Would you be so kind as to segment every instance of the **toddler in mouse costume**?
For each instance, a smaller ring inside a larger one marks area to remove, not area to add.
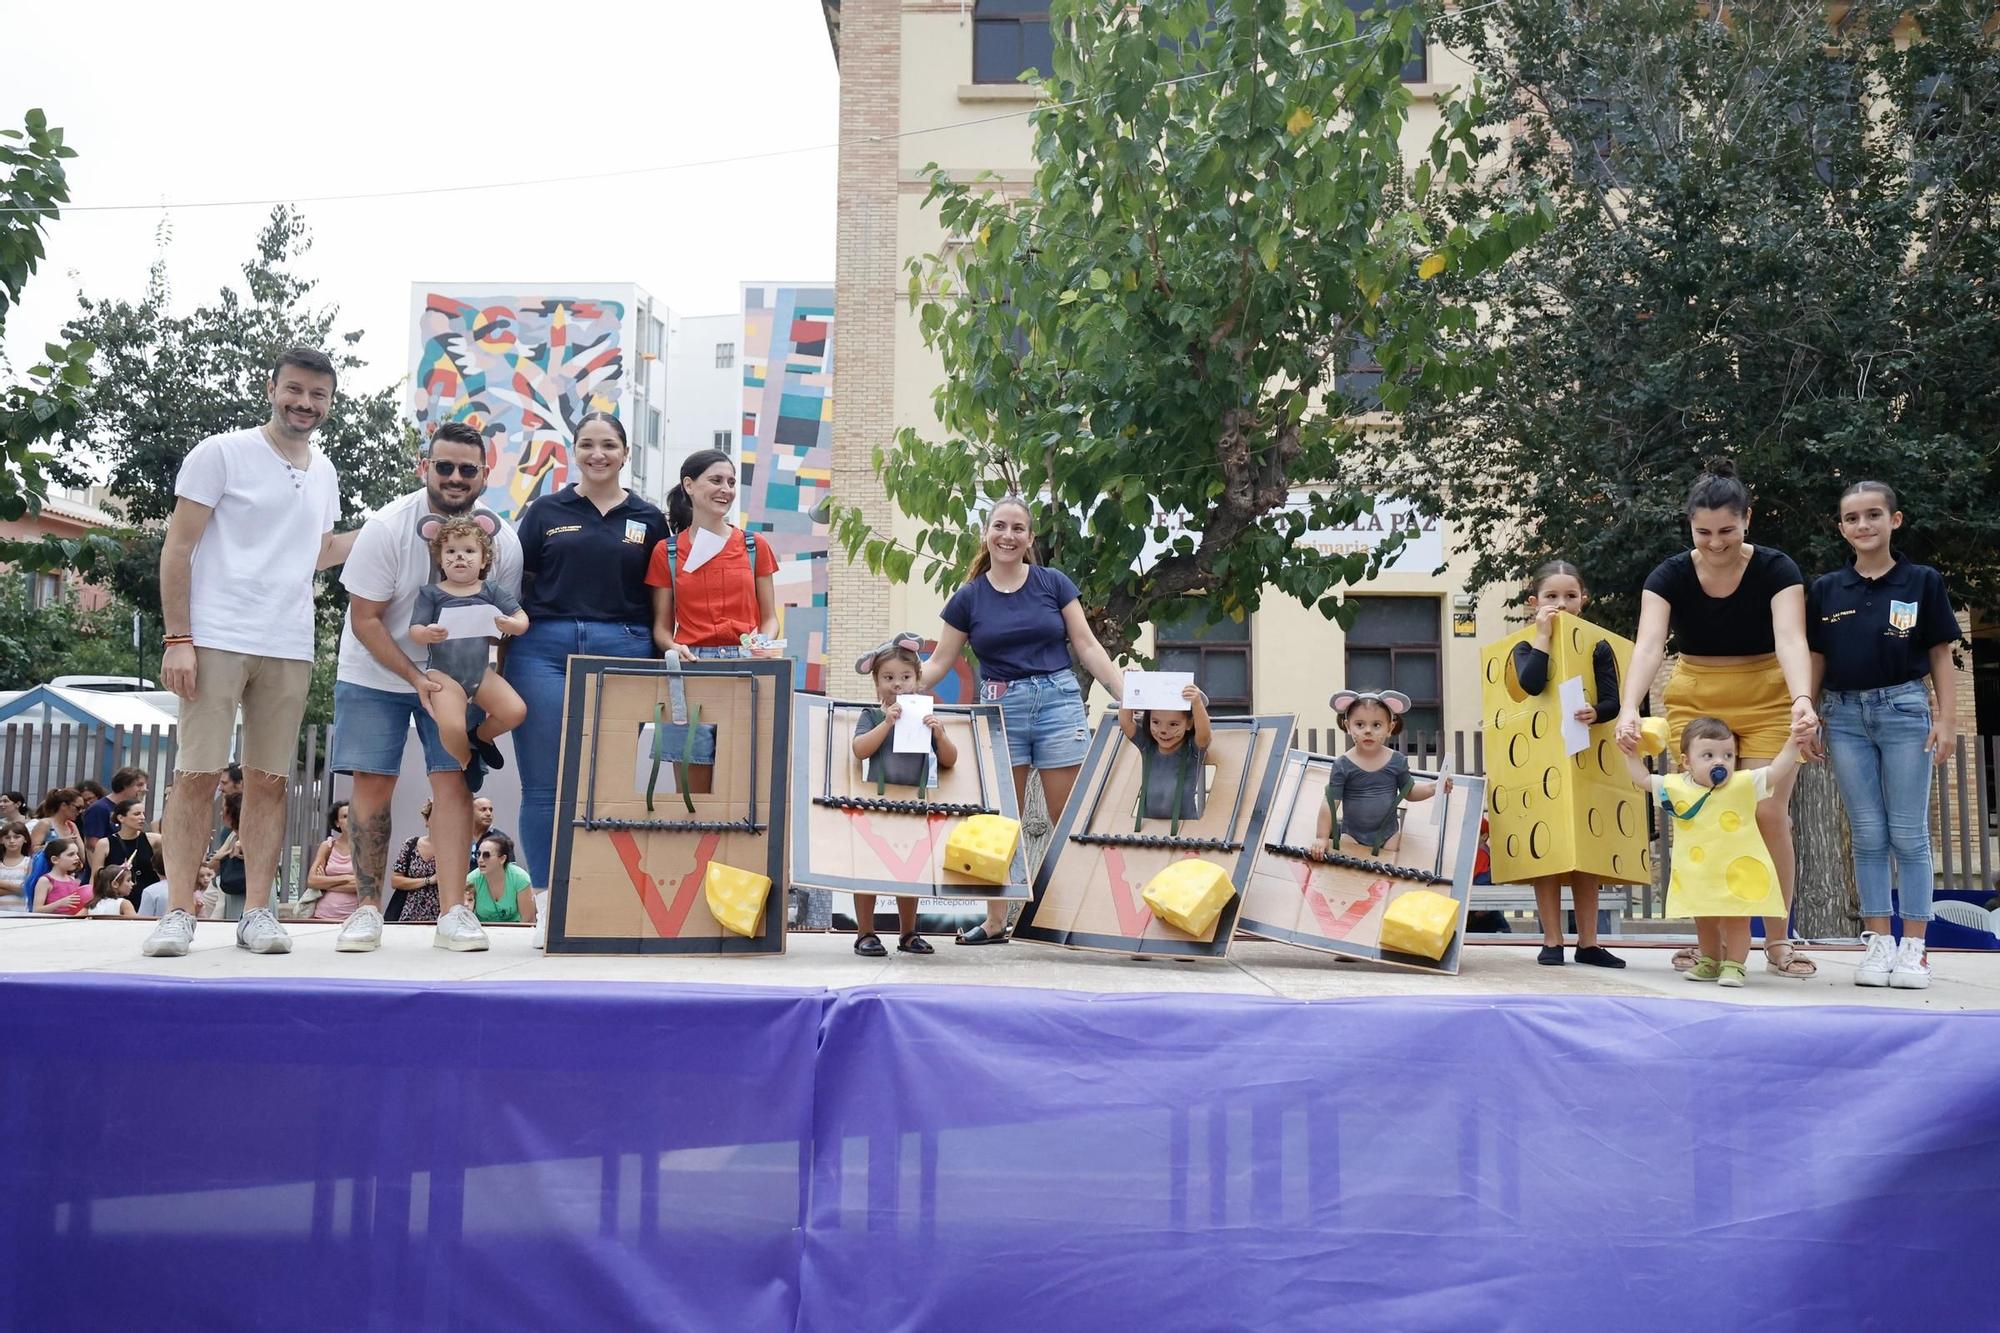
[[[1451,788],[1451,778],[1423,782],[1412,778],[1406,756],[1387,747],[1388,738],[1400,732],[1411,700],[1399,691],[1360,692],[1345,689],[1330,698],[1340,728],[1350,739],[1351,749],[1334,761],[1312,849],[1317,857],[1343,850],[1342,837],[1356,846],[1348,851],[1374,856],[1397,847],[1401,830],[1399,808],[1404,801],[1423,801]]]

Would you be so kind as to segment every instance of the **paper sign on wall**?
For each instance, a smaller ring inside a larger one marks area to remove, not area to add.
[[[911,694],[900,697],[897,701],[901,711],[893,730],[892,746],[894,753],[930,753],[932,746],[931,735],[924,721],[931,713],[934,702],[932,696]]]
[[[1128,671],[1124,674],[1122,704],[1125,709],[1187,712],[1191,706],[1182,693],[1194,683],[1193,673]]]

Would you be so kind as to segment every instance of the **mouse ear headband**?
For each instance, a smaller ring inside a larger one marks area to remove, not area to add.
[[[1371,702],[1380,704],[1387,709],[1394,718],[1401,718],[1411,708],[1411,701],[1407,695],[1395,690],[1365,691],[1342,690],[1334,694],[1329,702],[1335,710],[1344,730],[1347,713],[1356,703]]]
[[[921,654],[922,636],[912,630],[898,633],[882,644],[861,655],[856,661],[856,673],[866,676],[872,674],[879,660],[898,649],[904,649]]]
[[[467,517],[486,533],[489,538],[496,537],[500,526],[498,515],[481,505],[476,505],[464,515],[454,515],[449,517]],[[434,514],[426,514],[420,519],[417,529],[418,538],[427,545],[433,540],[445,521],[445,517]]]

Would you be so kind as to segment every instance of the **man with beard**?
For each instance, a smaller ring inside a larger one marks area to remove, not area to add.
[[[356,534],[333,534],[340,510],[338,477],[311,437],[332,409],[338,376],[331,359],[316,350],[294,347],[279,356],[266,389],[273,414],[264,425],[204,439],[186,456],[175,482],[176,503],[159,556],[163,630],[162,682],[181,698],[175,771],[164,836],[170,908],[142,945],[146,957],[185,957],[194,936],[197,871],[205,856],[217,783],[229,760],[241,709],[242,841],[247,901],[235,935],[239,946],[260,954],[288,953],[291,941],[268,905],[283,838],[286,785],[308,696],[315,647],[313,579],[316,571],[343,562]]]
[[[425,488],[389,504],[364,525],[342,575],[350,600],[338,658],[329,767],[353,776],[350,824],[358,902],[335,941],[338,951],[371,951],[379,946],[383,928],[382,893],[389,874],[390,806],[411,721],[415,722],[433,793],[429,828],[438,863],[439,914],[433,944],[454,951],[485,950],[488,938],[465,900],[465,877],[446,872],[454,859],[445,850],[469,845],[473,830],[472,800],[462,765],[442,745],[431,709],[436,684],[416,664],[425,656],[408,634],[419,589],[437,580],[427,538],[437,519],[473,513],[487,480],[486,444],[472,426],[456,421],[438,427],[419,466]],[[493,532],[494,562],[487,579],[517,597],[521,586],[522,552],[513,527],[499,522]]]

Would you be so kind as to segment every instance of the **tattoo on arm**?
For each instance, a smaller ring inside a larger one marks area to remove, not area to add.
[[[352,834],[354,850],[353,858],[357,897],[362,904],[380,903],[386,868],[391,827],[390,813],[386,808],[357,821]]]

